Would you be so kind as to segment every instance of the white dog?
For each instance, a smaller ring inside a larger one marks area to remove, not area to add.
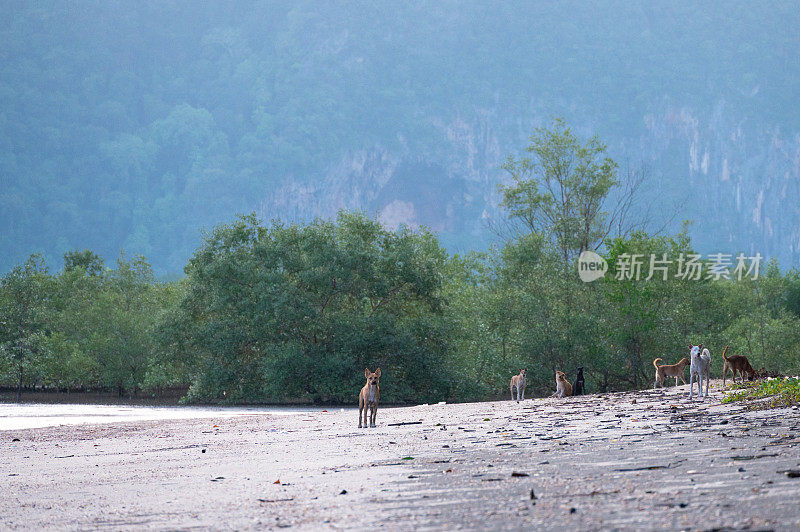
[[[704,349],[702,343],[698,346],[690,345],[691,360],[690,365],[690,400],[693,400],[693,384],[696,376],[698,380],[698,393],[703,398],[702,386],[704,377],[706,382],[705,391],[705,397],[708,397],[708,389],[710,377],[710,369],[711,357],[708,349]]]

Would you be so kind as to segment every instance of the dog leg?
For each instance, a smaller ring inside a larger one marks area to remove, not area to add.
[[[704,395],[703,393],[702,386],[705,381],[706,385],[706,389],[707,387],[707,382],[708,380],[706,376],[702,371],[699,378],[700,388],[699,393],[700,397],[704,397],[708,394]]]

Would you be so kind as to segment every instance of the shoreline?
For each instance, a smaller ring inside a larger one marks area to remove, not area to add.
[[[658,529],[763,528],[787,530],[800,528],[800,480],[779,471],[800,469],[800,412],[797,407],[752,412],[737,404],[720,404],[719,382],[713,381],[712,397],[691,403],[683,394],[689,387],[583,396],[577,398],[424,405],[378,409],[377,429],[357,429],[357,411],[309,411],[278,415],[264,413],[235,417],[164,420],[66,426],[0,432],[0,489],[9,494],[0,503],[0,523],[9,529],[174,528],[253,529],[293,527],[298,529],[387,527],[391,529],[531,529],[581,528]]]

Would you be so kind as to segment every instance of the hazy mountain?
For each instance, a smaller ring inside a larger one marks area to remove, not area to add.
[[[655,218],[693,219],[694,242],[704,252],[744,250],[777,257],[786,268],[800,264],[800,31],[800,13],[795,2],[603,3],[395,2],[110,2],[3,2],[0,11],[0,272],[41,250],[53,264],[68,249],[88,247],[110,258],[121,249],[146,255],[160,272],[179,272],[200,240],[200,229],[254,210],[264,217],[300,220],[331,215],[341,208],[362,208],[392,226],[401,223],[429,225],[455,251],[485,247],[491,238],[486,219],[498,218],[496,184],[505,178],[499,164],[509,155],[521,153],[533,128],[560,114],[582,135],[599,134],[622,166],[647,164],[652,176],[643,192],[642,207]]]

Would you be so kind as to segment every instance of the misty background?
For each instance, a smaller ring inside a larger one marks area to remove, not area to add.
[[[622,168],[646,169],[649,177],[640,193],[641,213],[674,230],[687,218],[694,247],[704,253],[742,251],[777,258],[785,269],[800,263],[800,57],[800,10],[795,2],[627,2],[563,3],[438,1],[432,2],[28,2],[0,2],[0,271],[6,271],[37,250],[53,265],[70,249],[89,248],[110,259],[122,250],[146,256],[158,274],[178,275],[201,240],[201,229],[234,219],[236,213],[255,211],[261,218],[300,221],[333,217],[339,209],[362,209],[392,229],[401,224],[431,227],[451,253],[486,248],[495,236],[488,226],[503,217],[497,185],[508,179],[501,166],[508,155],[520,156],[534,128],[562,115],[580,136],[599,135]]]

